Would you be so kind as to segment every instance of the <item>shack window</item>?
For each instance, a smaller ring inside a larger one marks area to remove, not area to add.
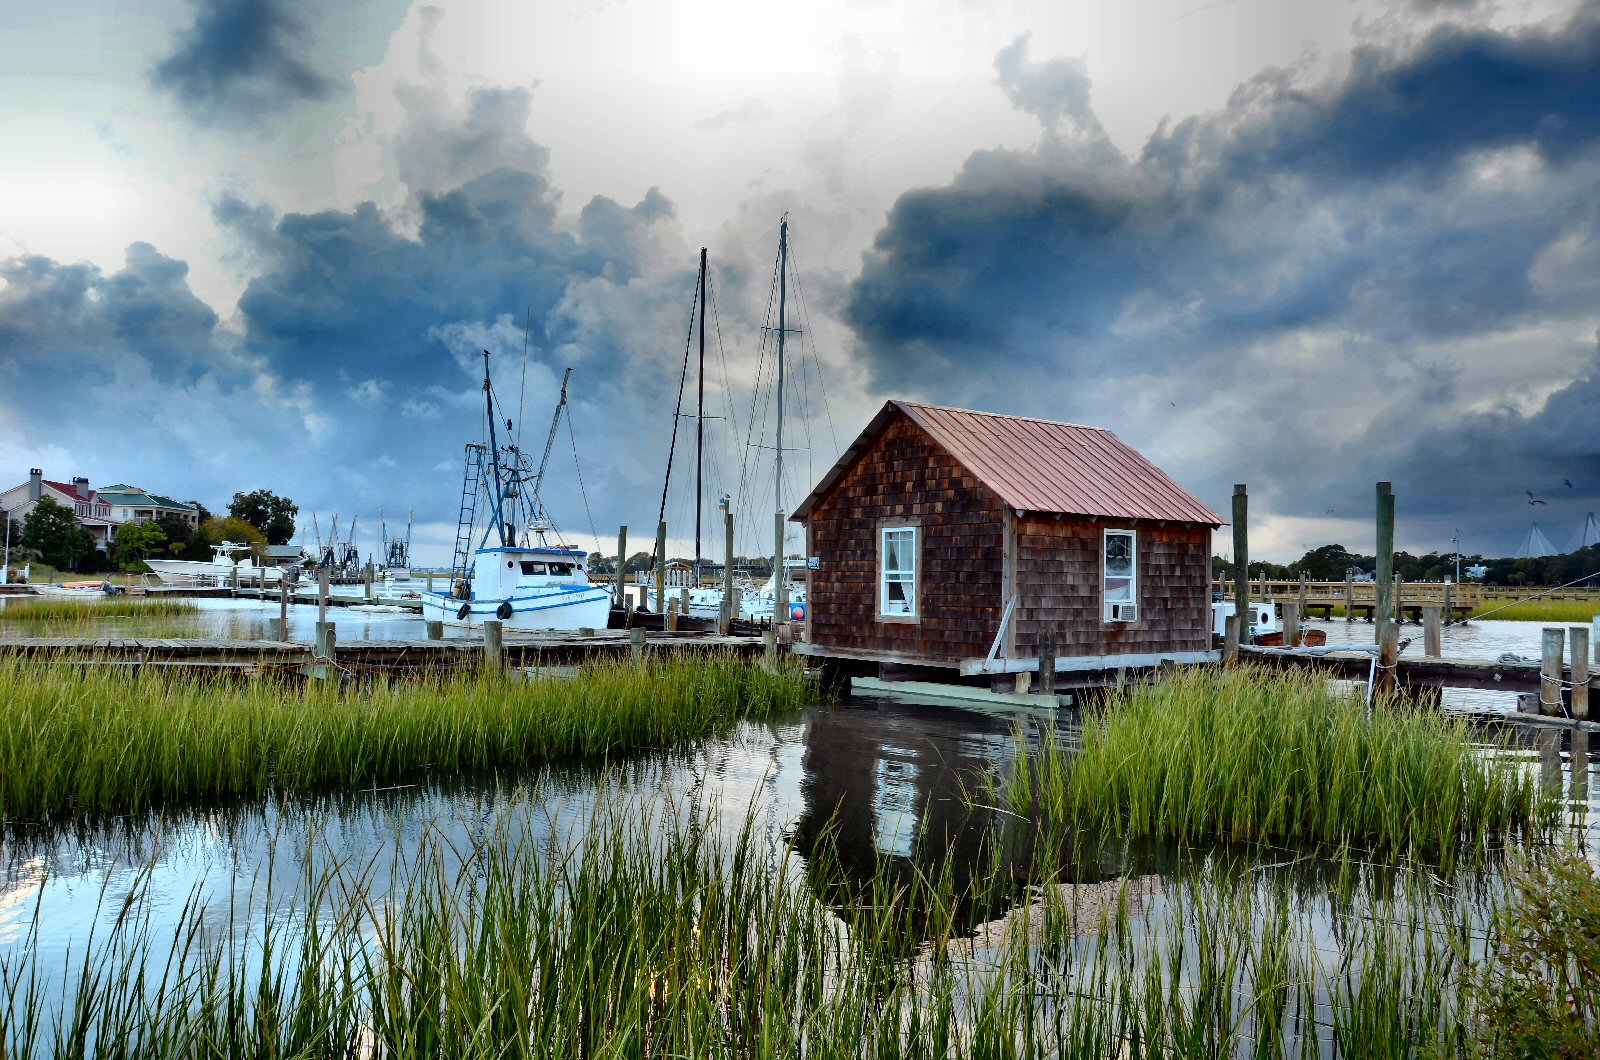
[[[1136,545],[1135,532],[1131,530],[1106,530],[1105,535],[1103,583],[1105,604],[1133,604],[1136,600]]]
[[[880,614],[886,617],[916,617],[917,527],[885,527],[881,532],[881,571]]]
[[[521,573],[524,575],[544,575],[546,572],[546,567],[544,563],[532,561],[521,561]]]

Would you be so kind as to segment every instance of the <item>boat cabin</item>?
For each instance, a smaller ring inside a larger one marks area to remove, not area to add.
[[[517,590],[556,585],[587,585],[586,564],[587,554],[581,550],[530,546],[480,548],[475,555],[471,589],[473,599],[508,599],[517,596]]]
[[[795,651],[855,663],[945,668],[1003,685],[1005,676],[1039,669],[1039,646],[1053,637],[1057,672],[1085,672],[1211,660],[1211,537],[1223,519],[1114,434],[1100,428],[890,400],[793,514],[805,527],[809,563],[808,605]]]

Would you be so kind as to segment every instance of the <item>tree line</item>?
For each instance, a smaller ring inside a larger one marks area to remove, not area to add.
[[[286,544],[293,538],[298,507],[289,499],[261,489],[235,493],[225,515],[215,514],[199,501],[188,501],[197,507],[197,524],[171,512],[149,522],[125,522],[116,528],[108,550],[101,552],[87,529],[78,525],[75,510],[48,497],[42,498],[24,520],[11,522],[13,562],[39,561],[55,569],[91,573],[113,570],[136,573],[148,570],[145,559],[210,559],[212,546],[227,540],[246,545],[259,557],[268,545]]]
[[[1458,559],[1462,580],[1469,580],[1468,568],[1485,567],[1481,584],[1509,586],[1528,585],[1552,586],[1573,583],[1600,585],[1600,544],[1569,553],[1525,559],[1462,554]],[[1250,561],[1248,576],[1273,580],[1297,580],[1303,572],[1310,581],[1343,581],[1347,574],[1370,575],[1376,570],[1376,556],[1353,553],[1340,544],[1329,544],[1310,550],[1290,564]],[[1405,581],[1440,581],[1456,578],[1457,556],[1454,552],[1432,552],[1418,556],[1399,550],[1395,554],[1395,572]],[[1232,578],[1237,566],[1220,556],[1212,557],[1214,577]]]

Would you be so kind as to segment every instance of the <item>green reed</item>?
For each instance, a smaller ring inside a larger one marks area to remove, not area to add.
[[[251,797],[267,792],[367,786],[431,773],[516,768],[560,758],[618,753],[715,733],[737,719],[799,708],[814,699],[814,689],[797,663],[769,670],[726,655],[713,654],[634,664],[625,661],[587,663],[569,680],[493,671],[359,682],[303,681],[291,675],[237,681],[145,668],[32,663],[13,657],[0,660],[0,812],[6,819],[53,819],[97,812],[119,812],[188,801]]]
[[[1023,764],[1008,793],[1012,805],[1028,805],[1036,793],[1043,816],[1058,827],[1138,838],[1363,845],[1430,858],[1452,858],[1462,849],[1513,838],[1549,834],[1562,820],[1559,799],[1540,790],[1537,777],[1506,755],[1485,754],[1465,721],[1388,700],[1369,708],[1357,694],[1338,691],[1318,676],[1247,669],[1205,669],[1121,691],[1083,715],[1081,748],[1070,748],[1048,734],[1037,756]]]
[[[1507,605],[1491,601],[1476,609],[1469,618],[1487,617],[1496,620],[1589,624],[1600,611],[1600,600],[1534,600]]]
[[[112,596],[101,599],[84,600],[61,597],[8,597],[0,611],[0,626],[11,624],[63,623],[112,618],[165,618],[193,616],[199,613],[199,607],[191,601]]]
[[[661,814],[611,802],[594,808],[574,839],[552,839],[536,812],[498,821],[464,846],[430,835],[418,851],[396,852],[385,890],[371,868],[307,856],[294,911],[267,906],[254,924],[193,894],[170,937],[157,936],[143,885],[103,894],[100,935],[75,948],[64,971],[39,966],[39,925],[0,955],[0,1046],[8,1056],[627,1057],[1158,1057],[1478,1057],[1498,1012],[1473,986],[1507,951],[1489,925],[1520,899],[1466,877],[1369,865],[1341,854],[1309,882],[1291,866],[1198,858],[1166,878],[1041,879],[1033,900],[969,937],[954,929],[951,875],[934,866],[905,886],[883,867],[841,906],[825,905],[812,878],[836,872],[826,852],[806,863],[761,839],[754,813],[727,835],[705,810]],[[901,934],[913,918],[929,925],[920,940]],[[1595,970],[1578,969],[1584,988],[1594,989]]]

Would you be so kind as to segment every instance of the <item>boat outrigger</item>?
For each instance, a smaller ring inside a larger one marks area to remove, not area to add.
[[[489,351],[485,351],[484,392],[488,426],[488,443],[468,443],[450,591],[422,593],[423,618],[449,625],[475,627],[490,619],[501,621],[508,630],[604,628],[610,614],[611,592],[588,582],[586,553],[562,542],[541,500],[541,489],[567,397],[568,368],[538,471],[532,471],[517,444],[499,445],[496,432],[497,410],[489,369]],[[486,524],[474,550],[480,498],[486,503]]]

